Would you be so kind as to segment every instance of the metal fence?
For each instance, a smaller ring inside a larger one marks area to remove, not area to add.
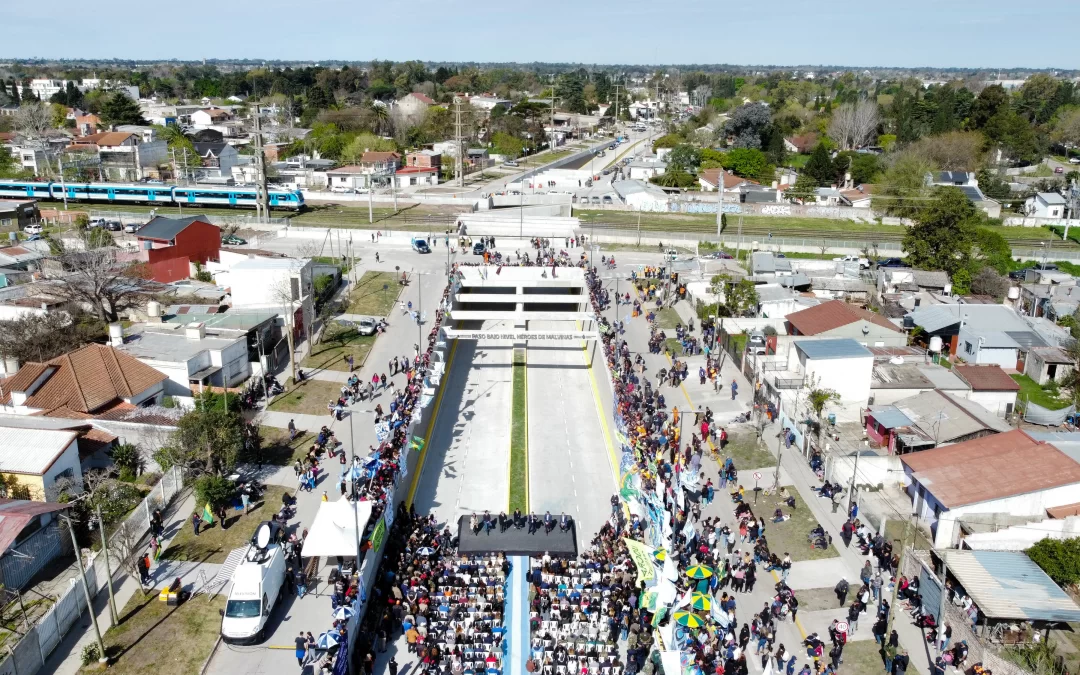
[[[86,602],[78,576],[71,579],[71,584],[42,618],[38,620],[10,651],[0,664],[0,675],[33,675],[39,672],[50,655],[76,624],[86,608]],[[151,515],[155,509],[164,508],[180,493],[184,485],[183,473],[174,467],[163,475],[160,481],[124,521],[142,537],[149,533]],[[104,556],[96,552],[90,556],[85,572],[89,594],[92,599],[104,588],[107,577]],[[110,548],[110,563],[114,578],[124,574],[123,567]]]

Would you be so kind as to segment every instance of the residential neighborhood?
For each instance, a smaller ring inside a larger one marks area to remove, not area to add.
[[[371,6],[358,33],[351,6],[316,16],[281,7],[290,35],[222,35],[231,15],[177,10],[168,22],[97,7],[110,30],[89,40],[87,9],[60,4],[47,22],[28,7],[9,12],[9,53],[0,59],[0,630],[0,675],[51,673],[470,675],[1063,675],[1080,671],[1080,75],[1066,31],[1050,53],[1021,54],[1000,40],[1011,28],[1080,21],[1072,6],[923,8],[918,31],[876,6],[845,8],[835,46],[771,44],[769,58],[746,56],[767,24],[747,10],[691,3],[685,7],[625,6],[598,23],[589,5],[474,12],[468,20],[441,6],[418,6],[405,32],[369,28],[398,17]],[[577,45],[562,34],[577,22],[594,30]],[[659,25],[671,17],[689,19],[680,38]],[[499,39],[476,40],[476,21]]]

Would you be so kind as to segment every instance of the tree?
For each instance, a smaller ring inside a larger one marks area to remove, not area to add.
[[[64,105],[57,103],[52,103],[49,107],[52,128],[61,128],[64,126],[67,119],[67,109]]]
[[[816,180],[806,172],[798,175],[795,185],[783,194],[790,201],[804,204],[813,201],[815,197],[816,190],[818,186]]]
[[[807,405],[813,411],[819,422],[819,428],[824,419],[824,414],[828,407],[840,401],[841,399],[839,393],[834,390],[818,387],[812,379],[808,384],[809,388],[807,395]]]
[[[1026,119],[1011,109],[1005,108],[992,118],[988,122],[983,130],[989,141],[1000,146],[1004,155],[1013,162],[1022,163],[1030,163],[1038,160],[1042,155],[1042,148],[1039,137]]]
[[[680,144],[685,143],[685,139],[680,135],[670,133],[660,137],[655,141],[653,143],[653,151],[664,148],[673,148]]]
[[[1053,130],[1050,137],[1056,142],[1068,146],[1066,147],[1080,145],[1080,107],[1076,106],[1070,106],[1059,110],[1053,122]]]
[[[760,149],[762,145],[762,137],[769,125],[771,120],[768,106],[761,103],[749,103],[738,107],[727,121],[724,128],[725,133],[733,138],[732,145],[736,148]]]
[[[354,137],[350,143],[342,150],[340,154],[342,161],[350,163],[359,163],[364,153],[369,151],[376,152],[388,152],[397,151],[397,144],[392,140],[382,138],[369,133],[363,133]]]
[[[84,241],[84,250],[62,250],[52,257],[53,264],[45,272],[46,278],[52,279],[62,288],[69,299],[89,305],[99,320],[110,322],[118,320],[120,313],[136,305],[149,289],[145,281],[149,275],[148,269],[142,263],[128,263],[118,261],[115,247],[92,248],[93,241]]]
[[[665,187],[687,188],[692,187],[697,184],[697,180],[693,175],[679,167],[670,167],[662,174],[651,178],[650,181],[655,184]]]
[[[997,299],[1003,298],[1007,292],[1010,285],[1009,279],[1001,275],[994,269],[990,267],[984,267],[971,281],[971,292],[977,295],[984,295],[993,297]]]
[[[818,186],[823,186],[830,185],[835,181],[835,177],[837,172],[826,146],[822,143],[818,143],[804,168],[803,173],[811,177]]]
[[[970,270],[975,274],[985,268],[991,268],[1001,274],[1006,274],[1012,266],[1012,249],[1010,244],[999,232],[981,226],[975,233],[974,246],[972,250],[972,258],[973,264]]]
[[[40,141],[44,139],[52,127],[52,113],[50,107],[36,100],[32,100],[23,103],[15,113],[15,125],[18,130],[31,141]]]
[[[907,254],[906,262],[919,269],[944,270],[952,275],[967,267],[976,238],[978,224],[981,220],[981,214],[960,189],[953,187],[936,187],[931,200],[914,215],[915,222],[907,231],[901,244]]]
[[[27,314],[12,320],[0,321],[0,355],[16,359],[22,363],[47,361],[77,349],[89,343],[103,339],[106,335],[105,323],[88,314],[76,311],[73,315],[60,311],[52,311],[42,315]]]
[[[878,108],[876,103],[865,99],[854,103],[844,103],[835,110],[829,128],[829,136],[837,142],[842,150],[858,148],[869,144],[876,135],[878,124]]]
[[[1008,183],[998,172],[987,169],[983,169],[977,172],[977,179],[980,190],[987,196],[998,201],[1002,201],[1010,199],[1013,195]]]
[[[720,274],[712,277],[711,282],[713,294],[724,297],[724,304],[731,316],[741,317],[757,311],[759,303],[759,297],[754,283],[744,277],[737,282],[728,274]]]
[[[908,218],[914,217],[921,209],[929,195],[930,189],[927,184],[926,177],[937,169],[932,162],[921,153],[906,151],[899,155],[885,173],[879,191],[873,195],[872,204],[874,210],[893,216]]]
[[[103,102],[98,115],[105,125],[146,125],[149,123],[144,118],[137,102],[132,99],[125,93],[117,91],[108,96]]]
[[[677,169],[686,172],[695,172],[701,161],[701,156],[699,150],[688,144],[684,143],[674,147],[671,152],[667,154],[666,159],[668,170]]]
[[[1067,587],[1080,583],[1080,538],[1056,539],[1047,537],[1037,542],[1031,547],[1026,552],[1030,559],[1034,562],[1059,585]]]
[[[154,459],[165,470],[178,465],[186,471],[222,476],[235,467],[242,445],[243,420],[239,413],[220,404],[214,406],[213,399],[204,396],[196,399],[196,408],[184,414],[177,423],[177,428],[163,446],[154,452]]]
[[[769,163],[764,153],[757,149],[737,148],[727,152],[723,167],[729,169],[735,174],[745,178],[749,178],[763,182],[771,180],[774,169]]]
[[[913,151],[920,153],[941,170],[946,171],[975,171],[982,165],[986,140],[979,131],[954,131],[921,139],[913,147]]]
[[[1000,85],[991,85],[983,89],[976,98],[972,107],[970,120],[975,129],[984,128],[997,113],[1008,105],[1008,92]]]

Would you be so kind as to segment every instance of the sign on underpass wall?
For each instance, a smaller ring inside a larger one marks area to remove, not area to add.
[[[445,329],[446,336],[450,339],[475,340],[504,340],[519,341],[532,340],[575,341],[600,339],[597,331],[577,331],[555,332],[527,331],[476,331]]]

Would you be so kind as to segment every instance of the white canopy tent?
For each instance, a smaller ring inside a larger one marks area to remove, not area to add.
[[[351,502],[343,498],[333,502],[321,502],[319,510],[303,544],[302,557],[356,556],[357,548],[357,525],[362,535],[371,516],[372,501]]]

